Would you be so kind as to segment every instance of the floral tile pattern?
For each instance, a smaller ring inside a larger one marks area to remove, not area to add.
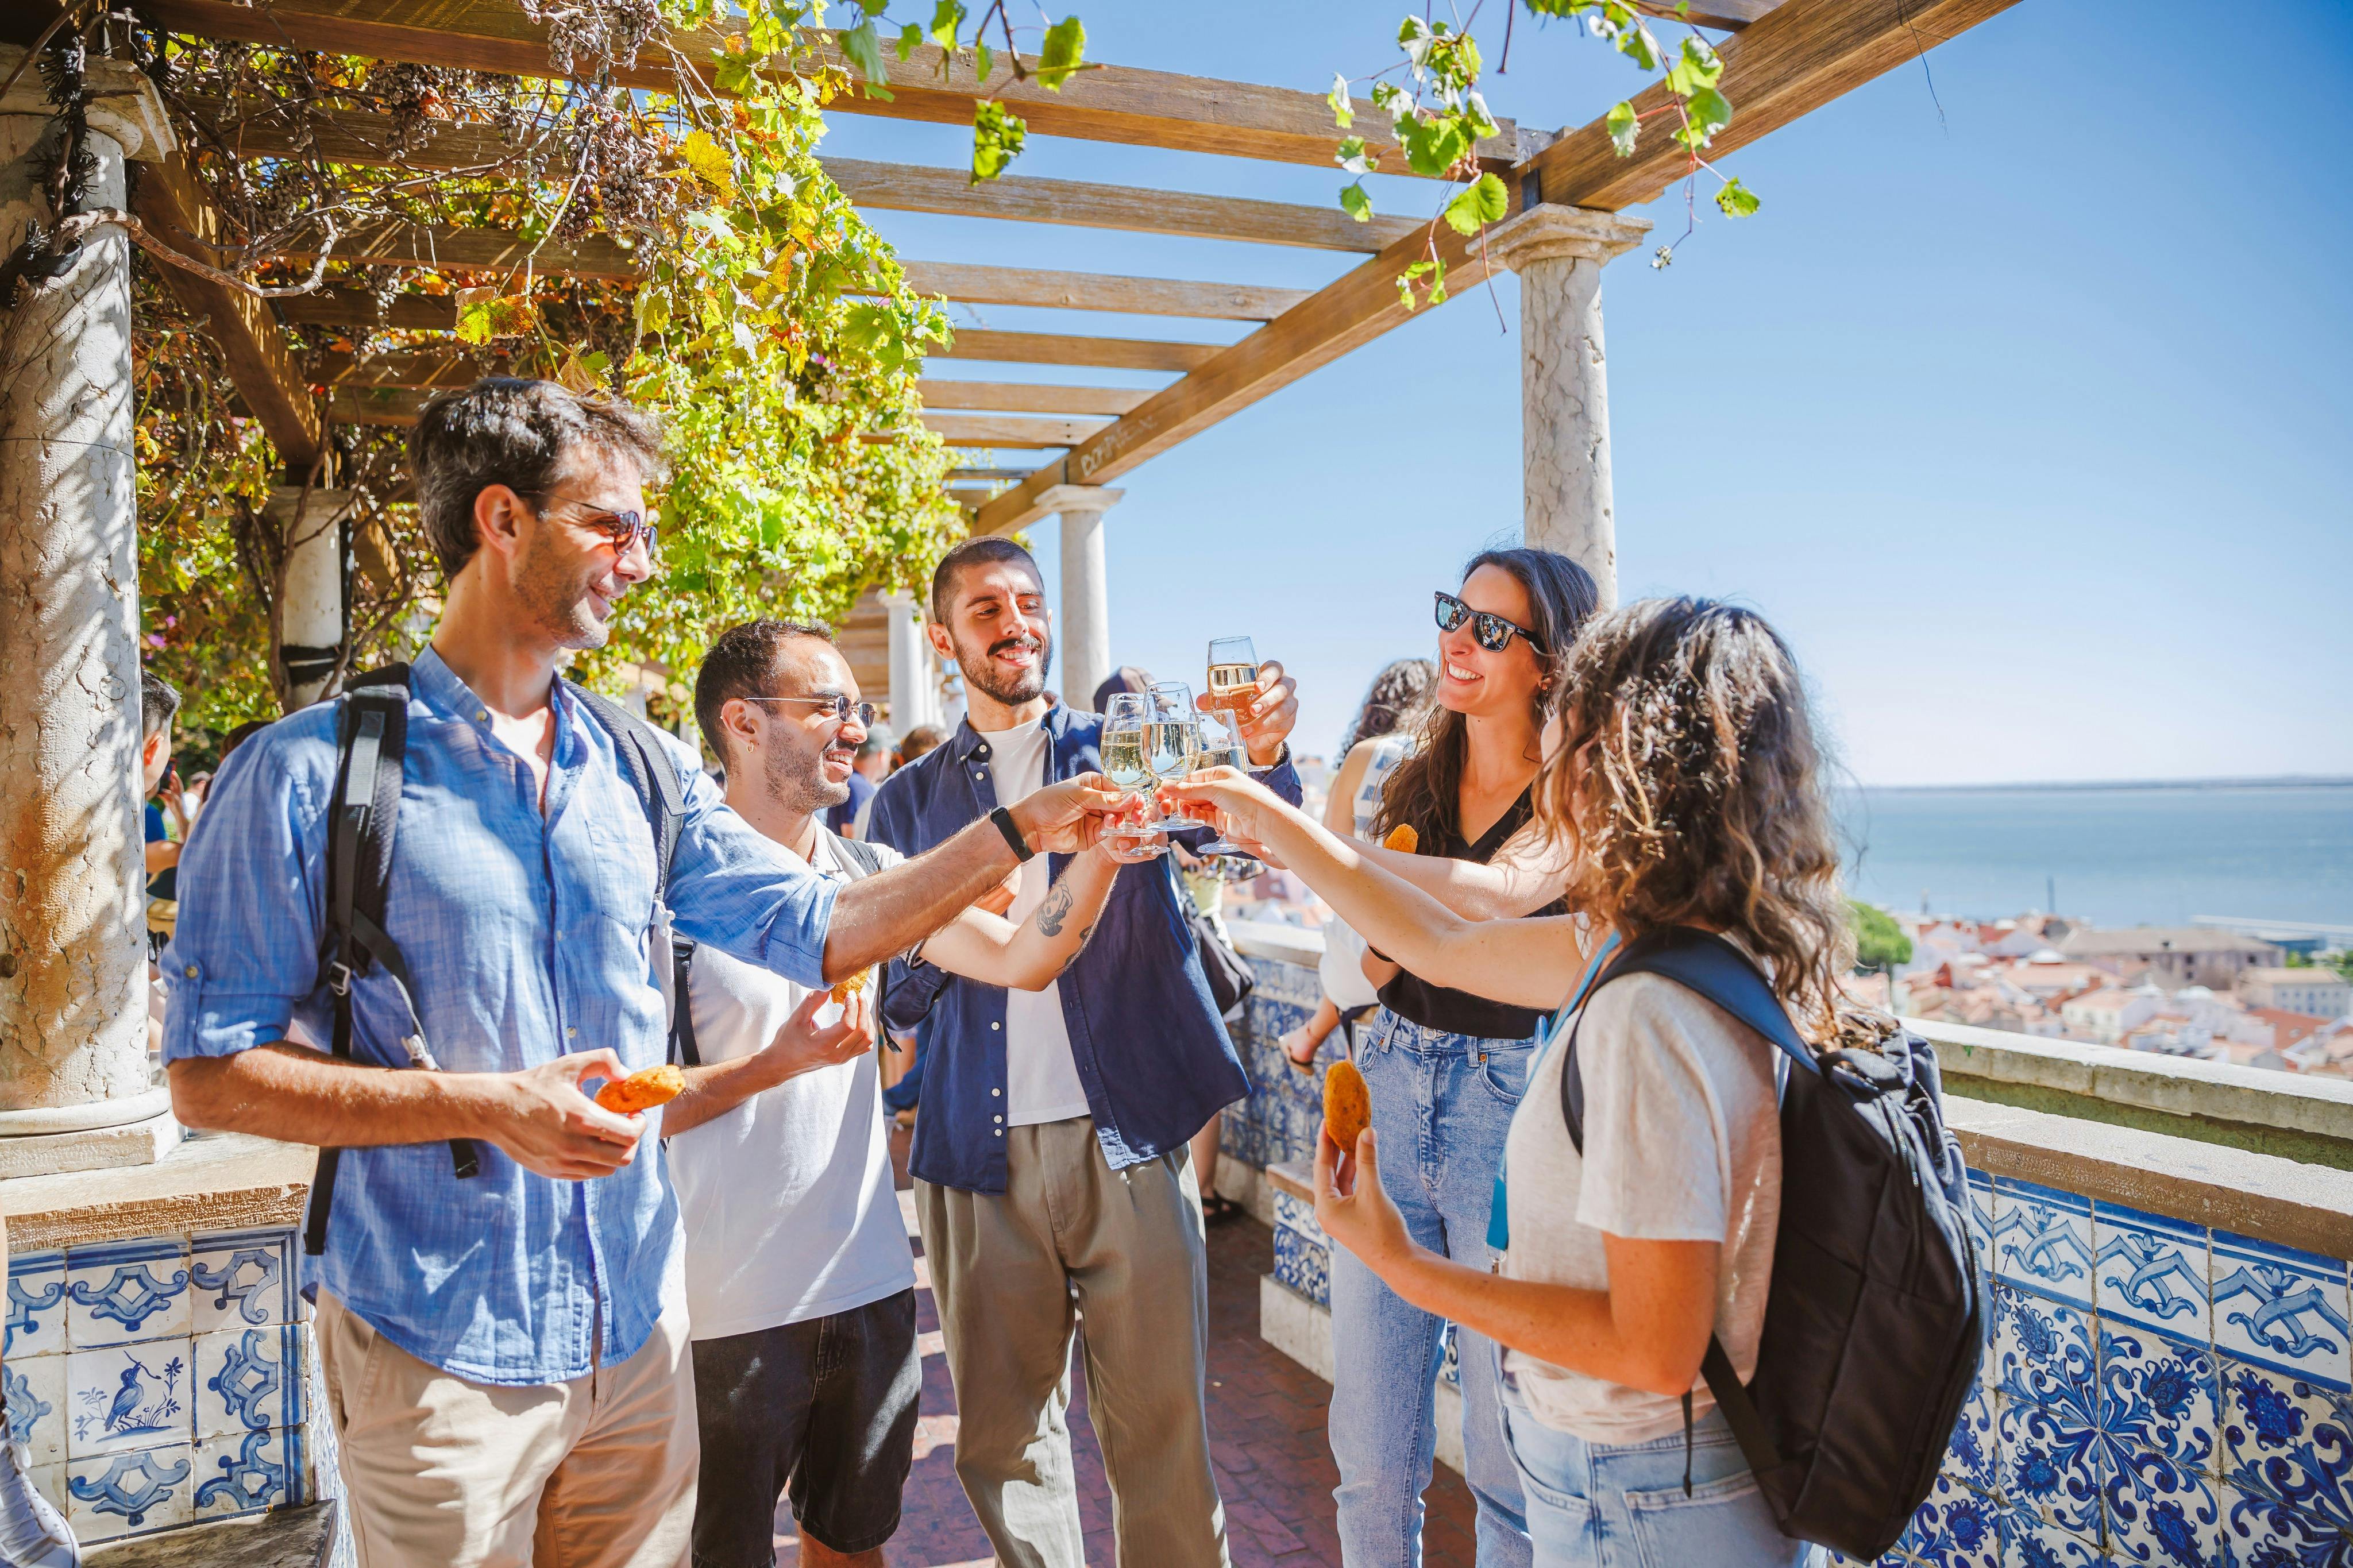
[[[1298,1232],[1288,1227],[1280,1227],[1274,1232],[1273,1273],[1276,1279],[1298,1294],[1328,1308],[1330,1300],[1328,1250],[1308,1240]]]
[[[2073,1408],[2004,1403],[1998,1416],[2000,1492],[2013,1517],[2030,1517],[2067,1532],[2096,1541],[2100,1531],[2105,1449],[2096,1429],[2081,1420],[2081,1413]]]
[[[198,1234],[193,1237],[190,1273],[194,1332],[201,1334],[232,1327],[263,1327],[301,1321],[308,1316],[308,1307],[300,1295],[294,1232],[281,1229]]]
[[[2273,1534],[2308,1537],[2333,1530],[2342,1562],[2353,1565],[2353,1395],[2226,1358],[2221,1368],[2221,1478],[2232,1490],[2231,1514],[2233,1534],[2242,1542],[2258,1534],[2266,1520]]]
[[[66,1259],[62,1250],[21,1253],[9,1258],[5,1345],[0,1345],[0,1357],[10,1359],[62,1352],[68,1344],[66,1327]]]
[[[1972,1389],[1965,1402],[1945,1457],[1941,1473],[1956,1482],[1988,1495],[1998,1490],[1996,1415],[1996,1394],[1991,1385],[1981,1379]]]
[[[2091,1201],[2079,1195],[2007,1177],[1996,1179],[1997,1212],[1992,1226],[1992,1272],[1996,1278],[2085,1309],[2093,1305],[2093,1271],[2095,1249]]]
[[[1950,1564],[1952,1568],[1997,1568],[2000,1552],[1999,1510],[1989,1499],[1947,1478],[1942,1478],[1899,1542],[1896,1552],[1914,1560]]]
[[[2353,1333],[2348,1333],[2348,1275],[2345,1262],[2274,1244],[2216,1232],[2212,1244],[2212,1307],[2214,1342],[2221,1352],[2341,1390],[2353,1388]]]
[[[2222,1560],[2221,1514],[2212,1483],[2197,1468],[2179,1466],[2159,1453],[2111,1447],[2103,1500],[2105,1537],[2111,1557],[2118,1563],[2174,1565],[2189,1568]]]
[[[2096,1426],[2096,1355],[2087,1313],[1998,1281],[1995,1289],[1996,1329],[1990,1370],[1999,1388],[2013,1401],[2029,1404],[2064,1403],[2080,1413],[2085,1424]]]
[[[2005,1514],[2001,1522],[2002,1568],[2104,1568],[2106,1562],[2095,1542],[2021,1513]]]
[[[69,1249],[67,1259],[69,1344],[78,1349],[191,1333],[187,1245],[184,1238],[142,1238]]]
[[[2211,1469],[2218,1451],[2218,1389],[2214,1359],[2208,1348],[2141,1329],[2128,1321],[2114,1327],[2102,1318],[2099,1426],[2113,1440],[2151,1450],[2191,1469]]]

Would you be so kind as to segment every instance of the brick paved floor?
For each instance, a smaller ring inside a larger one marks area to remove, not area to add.
[[[1336,1568],[1340,1562],[1330,1494],[1337,1479],[1324,1436],[1329,1386],[1259,1337],[1259,1279],[1271,1268],[1271,1233],[1252,1220],[1239,1216],[1212,1227],[1209,1233],[1209,1423],[1234,1568]],[[892,1568],[988,1568],[991,1552],[954,1475],[955,1401],[928,1289],[919,1290],[924,1377],[921,1423],[901,1530],[885,1552]],[[1089,1562],[1108,1568],[1114,1563],[1110,1501],[1100,1454],[1085,1415],[1084,1380],[1080,1376],[1070,1417]],[[1473,1560],[1472,1506],[1467,1490],[1453,1471],[1439,1466],[1426,1500],[1425,1560],[1430,1568],[1471,1568]],[[800,1561],[788,1507],[778,1516],[778,1560],[788,1568]]]

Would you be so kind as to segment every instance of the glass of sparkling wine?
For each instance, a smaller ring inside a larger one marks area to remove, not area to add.
[[[1194,727],[1196,735],[1192,771],[1198,771],[1220,766],[1229,766],[1247,774],[1250,770],[1250,760],[1229,715],[1227,723],[1207,714],[1198,716]],[[1248,856],[1251,853],[1241,846],[1226,839],[1221,826],[1213,839],[1198,847],[1199,854]]]
[[[1150,792],[1156,777],[1149,760],[1149,741],[1156,710],[1153,699],[1145,693],[1114,694],[1105,718],[1101,749],[1104,775],[1115,785],[1142,801],[1143,821],[1122,820],[1109,832],[1113,858],[1126,862],[1148,858],[1163,851],[1147,847],[1154,837],[1165,834],[1165,825],[1158,820],[1158,808]]]
[[[1251,639],[1246,637],[1215,638],[1208,644],[1208,678],[1210,706],[1214,709],[1236,712],[1247,710],[1260,694],[1259,664]]]

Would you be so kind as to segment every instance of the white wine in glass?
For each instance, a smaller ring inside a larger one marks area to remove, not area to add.
[[[1259,664],[1250,637],[1243,637],[1214,639],[1209,643],[1208,678],[1209,703],[1212,708],[1230,711],[1245,711],[1260,694]]]

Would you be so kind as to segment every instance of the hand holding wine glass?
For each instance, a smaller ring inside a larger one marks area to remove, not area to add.
[[[1250,637],[1224,637],[1211,640],[1208,657],[1208,692],[1198,705],[1205,711],[1223,712],[1243,745],[1250,767],[1272,767],[1282,757],[1284,744],[1297,720],[1296,683],[1277,661],[1259,661]]]

